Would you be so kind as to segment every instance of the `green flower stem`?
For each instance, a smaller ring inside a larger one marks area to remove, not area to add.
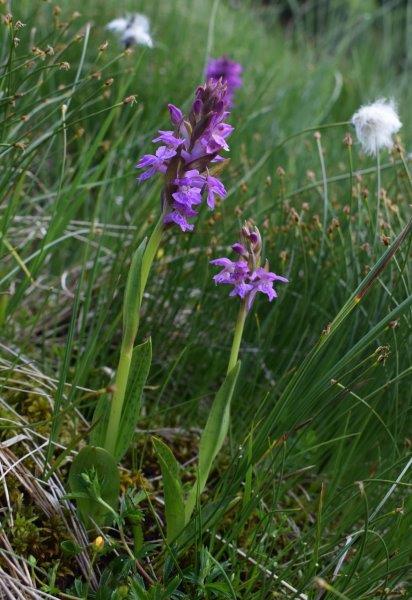
[[[133,348],[125,348],[123,344],[121,350],[115,381],[114,391],[112,399],[109,418],[106,433],[106,437],[104,447],[109,453],[114,454],[116,446],[118,430],[121,417],[124,400],[130,368],[132,358]]]
[[[150,237],[144,252],[142,260],[140,280],[140,293],[132,312],[136,311],[137,318],[131,332],[129,327],[123,333],[123,337],[118,366],[116,374],[114,389],[106,433],[104,448],[112,454],[114,454],[118,435],[118,431],[121,418],[124,401],[130,370],[133,353],[133,349],[138,329],[139,321],[138,317],[140,310],[144,292],[147,282],[151,267],[161,241],[163,230],[163,216],[162,214]]]
[[[235,328],[231,351],[227,372],[229,374],[230,372],[235,366],[238,360],[238,356],[245,322],[247,315],[247,310],[245,301],[243,300],[239,311]]]

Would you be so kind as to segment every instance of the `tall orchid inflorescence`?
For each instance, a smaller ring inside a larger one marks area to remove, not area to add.
[[[213,277],[216,284],[228,284],[234,286],[229,296],[237,296],[244,300],[247,312],[251,309],[255,298],[258,292],[265,293],[270,301],[278,296],[273,286],[276,281],[288,284],[288,279],[270,271],[267,259],[262,266],[261,261],[262,241],[259,229],[249,221],[241,229],[241,241],[232,245],[232,250],[240,256],[237,260],[233,261],[225,257],[212,260],[210,264],[223,268],[221,272]]]
[[[152,141],[161,144],[154,154],[144,155],[136,166],[141,169],[147,169],[138,177],[139,181],[144,181],[158,173],[164,174],[165,182],[162,195],[163,224],[177,224],[183,232],[193,230],[194,225],[187,220],[197,215],[197,208],[205,196],[208,207],[213,211],[216,196],[225,197],[226,191],[221,181],[213,175],[217,163],[224,160],[220,153],[229,149],[226,139],[233,132],[233,127],[224,122],[229,113],[229,99],[226,85],[220,80],[216,81],[210,80],[205,84],[197,88],[190,113],[186,119],[180,109],[172,104],[168,105],[170,117],[175,130],[160,131],[158,136]]]
[[[241,77],[243,69],[240,64],[230,59],[226,56],[223,56],[218,58],[209,60],[206,69],[206,78],[216,80],[220,79],[227,84],[229,102],[232,106],[234,95],[237,89],[242,86],[242,79]]]

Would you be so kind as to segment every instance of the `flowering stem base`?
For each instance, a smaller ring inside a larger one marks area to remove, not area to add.
[[[104,448],[113,455],[115,452],[126,391],[133,354],[134,345],[138,330],[139,320],[137,316],[132,327],[124,327],[123,337],[118,366],[115,381],[114,390],[106,432]],[[139,314],[144,293],[151,267],[162,238],[163,229],[163,215],[162,215],[152,233],[145,249],[141,264],[139,292],[132,306],[128,307],[128,310],[136,315]]]
[[[112,454],[114,454],[116,446],[118,430],[122,412],[123,405],[132,357],[132,348],[123,348],[122,346],[115,381],[115,389],[112,400],[108,424],[106,432],[105,449]]]

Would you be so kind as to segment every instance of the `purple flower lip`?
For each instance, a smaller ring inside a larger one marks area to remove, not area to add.
[[[158,172],[165,173],[167,169],[167,165],[166,161],[172,158],[176,155],[176,151],[174,149],[168,148],[165,146],[160,146],[156,151],[156,155],[144,155],[137,164],[137,168],[144,168],[148,169],[139,176],[139,181],[143,181],[151,177]]]
[[[165,131],[159,130],[159,136],[152,140],[154,143],[161,142],[175,149],[184,144],[185,140],[181,138],[175,136],[173,131]]]
[[[158,173],[165,175],[165,184],[162,195],[163,208],[165,212],[164,223],[178,225],[183,232],[192,230],[193,226],[187,219],[198,215],[194,207],[199,205],[204,197],[209,208],[213,211],[217,197],[223,199],[226,195],[226,190],[220,179],[210,174],[208,168],[213,163],[223,160],[219,153],[229,149],[227,141],[233,130],[232,126],[223,121],[227,117],[230,100],[226,84],[219,80],[211,80],[197,88],[191,111],[187,118],[179,108],[172,104],[168,104],[170,118],[175,130],[160,130],[152,142],[162,144],[154,154],[147,154],[138,161],[137,168],[146,170],[137,178],[143,182]]]
[[[187,231],[191,231],[194,229],[194,225],[189,223],[185,217],[181,213],[177,211],[172,211],[165,215],[164,220],[164,224],[174,224],[178,225],[183,232]]]
[[[179,178],[174,180],[174,184],[178,185],[182,185],[191,186],[197,188],[202,188],[205,183],[205,177],[201,175],[197,169],[193,169],[185,172],[184,177]]]
[[[274,287],[274,282],[288,283],[288,279],[270,271],[267,261],[264,267],[260,266],[261,237],[257,228],[248,223],[242,228],[242,232],[243,243],[236,243],[232,245],[232,249],[241,256],[238,260],[233,261],[226,257],[210,260],[211,265],[223,268],[220,272],[213,277],[216,284],[227,284],[233,286],[230,296],[237,296],[244,300],[248,312],[251,308],[255,298],[259,292],[265,294],[270,302],[277,297],[277,293]]]

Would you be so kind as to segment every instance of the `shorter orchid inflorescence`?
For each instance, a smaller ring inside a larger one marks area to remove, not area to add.
[[[227,56],[223,56],[218,58],[209,60],[206,69],[206,79],[212,79],[216,81],[220,79],[227,84],[228,96],[230,105],[232,105],[234,95],[237,89],[242,86],[242,79],[241,77],[243,69],[240,64],[230,59]]]
[[[262,268],[261,263],[261,258],[262,242],[260,233],[257,227],[248,222],[246,222],[241,231],[241,242],[233,244],[232,248],[239,256],[238,260],[233,261],[225,257],[212,260],[210,264],[223,268],[221,272],[213,277],[216,284],[228,284],[234,286],[229,296],[239,296],[244,302],[248,312],[251,308],[258,292],[265,293],[270,301],[277,297],[276,291],[273,284],[277,281],[284,283],[288,283],[288,279],[269,271],[269,265],[267,259]]]
[[[141,169],[146,169],[139,177],[139,181],[143,181],[160,172],[166,178],[162,194],[163,221],[165,225],[176,224],[184,231],[193,230],[194,225],[187,220],[197,215],[197,208],[205,196],[208,207],[213,211],[216,196],[225,197],[226,191],[222,183],[213,173],[218,163],[224,160],[220,153],[228,148],[226,138],[233,132],[233,127],[224,121],[228,114],[229,100],[226,85],[221,80],[215,81],[211,80],[196,89],[195,98],[189,115],[186,119],[181,110],[172,104],[168,105],[171,120],[176,129],[166,131],[160,130],[158,135],[153,141],[161,144],[154,154],[144,155],[136,166]]]

